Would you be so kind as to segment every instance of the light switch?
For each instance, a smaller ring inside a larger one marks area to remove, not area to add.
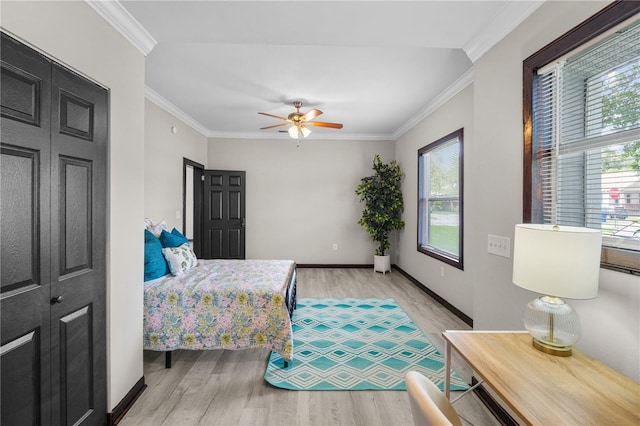
[[[510,238],[492,235],[488,235],[488,253],[508,258],[510,257]]]

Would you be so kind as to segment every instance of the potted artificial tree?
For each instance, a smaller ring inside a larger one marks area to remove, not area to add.
[[[374,271],[386,272],[391,270],[390,256],[386,253],[390,248],[389,235],[391,231],[403,229],[404,225],[401,216],[404,209],[401,188],[401,182],[403,177],[400,167],[395,160],[388,163],[382,163],[380,156],[376,154],[373,161],[373,169],[375,173],[371,176],[362,178],[354,193],[360,197],[360,202],[366,204],[358,224],[363,226],[374,242],[378,243],[374,258]]]

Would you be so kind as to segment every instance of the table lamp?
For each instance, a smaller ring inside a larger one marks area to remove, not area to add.
[[[589,299],[597,297],[601,251],[601,230],[578,227],[538,224],[518,224],[515,228],[514,248],[513,283],[518,286],[545,295],[528,303],[524,317],[524,325],[533,338],[533,346],[546,353],[558,356],[570,356],[572,347],[578,341],[581,331],[580,321],[576,312],[560,298]]]

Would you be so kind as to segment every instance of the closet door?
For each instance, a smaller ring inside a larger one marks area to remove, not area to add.
[[[105,290],[106,193],[107,91],[53,63],[52,72],[51,183],[51,343],[53,350],[51,354],[53,385],[52,399],[53,419],[60,419],[60,424],[100,424],[106,420],[106,345]]]
[[[19,45],[3,35],[1,53],[1,112],[0,130],[1,156],[0,231],[1,235],[0,266],[1,284],[0,303],[1,425],[27,425],[50,424],[51,398],[50,287],[50,120],[50,83],[51,63],[33,51],[27,52]]]
[[[108,117],[108,91],[59,66],[3,34],[2,43],[2,107],[1,252],[0,267],[2,276],[1,323],[2,404],[0,408],[3,425],[47,424],[60,425],[106,423],[106,326],[105,322],[106,164]]]

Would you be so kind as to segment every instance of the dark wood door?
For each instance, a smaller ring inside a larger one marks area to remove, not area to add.
[[[108,116],[108,91],[74,74],[3,35],[2,46],[2,274],[2,350],[2,424],[104,424],[106,420],[106,322],[105,306],[106,258],[106,168]],[[17,114],[28,104],[39,118],[30,122]],[[28,61],[41,65],[41,73],[36,77]],[[37,265],[37,270],[26,275],[27,265]],[[41,134],[36,146],[32,135],[36,130]],[[26,84],[29,75],[34,77],[33,84]]]
[[[25,54],[21,46],[3,37],[1,47],[1,84],[0,88],[2,117],[0,121],[1,165],[0,192],[0,266],[1,286],[0,303],[1,425],[24,425],[50,424],[51,398],[50,315],[51,258],[50,253],[50,132],[51,64],[43,57],[35,53]]]
[[[241,171],[204,170],[203,199],[203,236],[202,240],[203,258],[245,259],[245,181],[246,173]]]
[[[62,298],[60,302],[51,304],[51,332],[53,385],[60,388],[52,393],[53,419],[60,418],[62,424],[75,424],[84,419],[87,425],[106,421],[106,314],[105,310],[106,270],[106,170],[108,115],[106,90],[54,64],[52,70],[52,116],[57,118],[52,122],[51,141],[51,299]]]

